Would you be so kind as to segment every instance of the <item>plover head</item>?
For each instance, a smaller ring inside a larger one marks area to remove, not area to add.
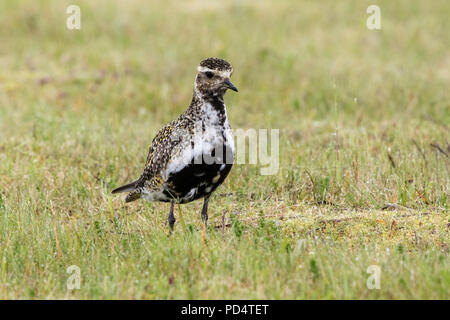
[[[197,69],[198,72],[195,80],[194,87],[196,94],[205,99],[216,97],[222,97],[228,89],[238,92],[238,89],[234,86],[230,80],[233,70],[232,66],[225,60],[217,58],[209,58],[202,61],[199,65]]]

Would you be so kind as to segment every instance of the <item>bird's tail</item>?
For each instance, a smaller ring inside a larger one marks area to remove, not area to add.
[[[124,192],[128,192],[134,190],[139,180],[137,180],[132,182],[117,188],[112,191],[112,195],[113,194]]]

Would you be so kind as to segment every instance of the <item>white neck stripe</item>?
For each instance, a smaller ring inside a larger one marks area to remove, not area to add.
[[[197,70],[199,71],[197,72],[212,72],[219,75],[223,77],[228,77],[228,79],[231,75],[231,72],[233,71],[218,71],[211,69],[207,67],[202,66],[198,66]]]

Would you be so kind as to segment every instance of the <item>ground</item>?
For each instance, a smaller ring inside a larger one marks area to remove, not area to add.
[[[120,1],[1,1],[0,12],[0,298],[69,299],[179,299],[264,298],[271,299],[448,299],[450,295],[449,214],[450,34],[448,30],[449,1],[268,1]],[[165,223],[169,208],[168,204],[137,202],[125,204],[122,196],[111,196],[111,190],[141,175],[149,145],[157,130],[184,110],[189,103],[198,61],[213,55],[230,61],[234,68],[233,81],[240,93],[229,92],[225,98],[233,128],[280,129],[280,167],[274,175],[261,175],[262,164],[235,164],[228,178],[210,201],[209,229],[203,229],[200,215],[201,201],[174,208],[178,222],[171,236]],[[81,9],[81,30],[66,29],[66,7],[77,3]],[[381,30],[368,30],[366,8],[375,2],[381,9]],[[79,270],[79,290],[75,280]],[[374,278],[379,275],[379,290]]]

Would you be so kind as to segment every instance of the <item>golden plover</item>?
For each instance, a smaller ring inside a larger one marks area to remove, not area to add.
[[[227,61],[217,58],[209,58],[204,60],[199,64],[194,84],[193,97],[188,109],[175,120],[163,127],[152,141],[144,170],[139,179],[116,189],[111,193],[129,192],[126,198],[126,203],[142,198],[148,201],[159,201],[171,203],[168,220],[171,231],[176,220],[173,213],[175,203],[187,203],[200,198],[204,199],[201,215],[206,227],[208,216],[208,202],[211,195],[224,180],[230,172],[235,157],[235,148],[232,132],[228,120],[226,108],[223,97],[227,89],[238,91],[230,80],[233,70],[231,66]]]

